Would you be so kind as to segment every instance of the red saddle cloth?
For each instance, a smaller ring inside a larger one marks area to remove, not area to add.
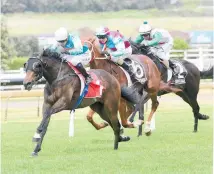
[[[91,81],[88,88],[88,91],[84,98],[98,98],[99,96],[99,99],[102,95],[103,89],[104,89],[103,85],[102,85],[100,80],[96,74],[92,72],[88,71],[88,72],[91,76],[93,80],[92,79],[92,83]],[[85,83],[85,79],[84,77],[78,70],[78,69],[69,62],[68,63],[68,64],[75,72],[79,77],[79,78],[84,80]]]

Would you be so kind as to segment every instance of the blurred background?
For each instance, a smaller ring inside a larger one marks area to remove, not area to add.
[[[54,43],[53,33],[57,28],[62,26],[67,28],[71,31],[76,30],[81,27],[89,27],[93,29],[101,25],[107,26],[112,30],[118,29],[127,37],[135,38],[139,25],[146,20],[154,27],[168,29],[174,38],[174,50],[171,57],[188,59],[193,62],[202,70],[207,68],[212,60],[206,58],[213,58],[213,44],[213,0],[123,0],[107,0],[90,0],[86,1],[82,0],[61,0],[57,1],[53,0],[2,0],[1,13],[1,43],[2,47],[1,52],[1,72],[5,74],[12,73],[17,74],[17,71],[4,71],[7,70],[19,70],[21,74],[23,64],[33,53],[38,52],[46,45]],[[9,75],[2,77],[3,82],[2,85],[6,84]],[[188,57],[188,52],[183,51],[188,49],[195,49],[190,51]],[[17,75],[17,79],[23,77],[23,71],[22,75]],[[204,51],[199,49],[209,49]],[[191,59],[198,59],[196,60],[190,60]],[[204,55],[203,57],[199,55]]]
[[[33,173],[57,174],[70,173],[75,174],[110,173],[137,174],[141,173],[154,174],[182,174],[186,173],[203,174],[212,173],[213,169],[213,121],[212,117],[206,121],[199,121],[199,131],[196,135],[192,133],[193,123],[193,116],[191,108],[180,98],[170,94],[159,98],[160,104],[156,117],[156,129],[151,137],[136,137],[137,129],[126,129],[125,132],[133,138],[128,144],[122,143],[120,148],[117,152],[112,150],[112,132],[110,128],[98,132],[86,121],[86,115],[88,108],[77,110],[75,117],[75,138],[71,139],[68,135],[69,112],[65,111],[58,113],[52,118],[44,145],[44,150],[39,158],[40,160],[28,158],[32,149],[31,138],[42,118],[43,89],[44,85],[43,80],[30,91],[24,91],[22,83],[24,76],[23,65],[33,53],[38,53],[46,45],[52,44],[54,40],[53,36],[56,29],[60,27],[66,27],[70,32],[82,27],[89,27],[93,29],[101,25],[107,26],[112,30],[118,30],[128,38],[135,38],[140,25],[146,20],[155,28],[163,28],[169,30],[174,39],[174,47],[171,53],[171,58],[185,59],[193,63],[201,70],[209,69],[214,59],[213,0],[1,0],[1,84],[0,89],[1,93],[2,149],[2,173],[14,174]],[[214,84],[211,79],[202,79],[198,98],[201,113],[213,116],[213,88]],[[145,118],[148,114],[150,108],[146,108]],[[96,114],[95,121],[102,121]]]

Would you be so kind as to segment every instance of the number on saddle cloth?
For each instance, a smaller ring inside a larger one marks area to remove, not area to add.
[[[137,62],[132,60],[132,59],[127,58],[123,60],[128,64],[128,65],[134,74],[134,79],[135,79],[139,82],[143,84],[147,81],[146,75],[145,74],[145,70],[143,66]]]

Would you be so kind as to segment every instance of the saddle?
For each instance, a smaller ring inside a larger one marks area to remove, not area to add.
[[[146,72],[144,68],[141,64],[136,61],[131,59],[132,58],[125,58],[124,61],[129,67],[130,71],[132,72],[132,76],[130,76],[130,77],[132,81],[132,82],[136,83],[134,82],[138,82],[142,84],[145,84],[146,80],[147,82]]]
[[[185,78],[187,75],[187,71],[185,67],[183,65],[181,61],[177,60],[169,60],[169,66],[171,69],[171,73],[167,68],[166,66],[160,58],[150,52],[150,53],[147,54],[149,58],[151,58],[156,65],[159,70],[164,78],[164,76],[168,76],[163,79],[166,83],[167,82],[170,80],[172,85],[180,85],[185,84]],[[166,74],[168,75],[163,75]]]

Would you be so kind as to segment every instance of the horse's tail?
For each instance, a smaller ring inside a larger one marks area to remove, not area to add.
[[[212,67],[205,71],[200,71],[200,75],[201,79],[212,79],[213,77],[213,65]]]
[[[128,101],[134,104],[138,104],[140,101],[141,97],[137,91],[132,88],[127,87],[123,86],[122,88],[121,86],[121,96]]]

